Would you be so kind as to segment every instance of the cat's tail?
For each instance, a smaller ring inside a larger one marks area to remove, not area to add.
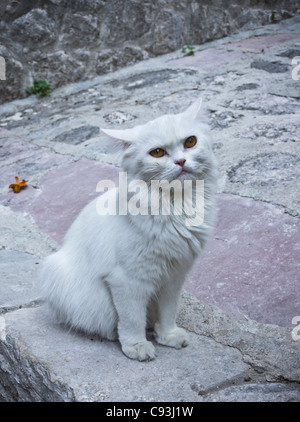
[[[114,341],[117,337],[116,331],[117,325],[117,315],[108,289],[101,278],[91,274],[89,268],[83,265],[83,263],[70,253],[72,251],[63,249],[46,258],[43,264],[40,276],[41,292],[43,297],[48,304],[57,321],[65,326],[92,334],[97,333],[102,337]]]
[[[39,277],[40,284],[39,284],[41,296],[48,304],[52,311],[55,315],[58,322],[68,324],[68,314],[67,310],[68,306],[68,298],[67,287],[65,284],[66,278],[66,264],[62,256],[62,252],[60,251],[47,257],[43,262]]]

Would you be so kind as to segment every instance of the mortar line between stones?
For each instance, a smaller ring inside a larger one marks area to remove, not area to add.
[[[285,206],[270,200],[266,200],[259,198],[260,199],[247,195],[243,195],[238,193],[234,193],[228,190],[224,189],[221,193],[228,194],[243,198],[248,198],[253,200],[256,202],[262,202],[268,204],[270,204],[277,207],[281,210],[282,210],[284,214],[287,214],[291,216],[292,217],[299,219],[300,217],[300,215],[299,214],[295,215],[290,212],[290,210],[285,207]]]

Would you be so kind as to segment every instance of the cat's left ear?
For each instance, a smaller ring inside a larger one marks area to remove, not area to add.
[[[191,104],[188,108],[184,113],[187,116],[191,119],[194,120],[198,120],[205,121],[208,119],[204,110],[202,98],[199,98],[198,100]]]

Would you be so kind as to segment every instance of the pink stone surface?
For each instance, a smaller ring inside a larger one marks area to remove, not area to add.
[[[211,48],[206,49],[196,53],[192,56],[188,56],[173,60],[169,61],[168,63],[174,66],[186,66],[195,67],[200,69],[207,70],[213,69],[228,63],[234,61],[238,60],[242,58],[244,53],[241,51],[235,51],[229,52],[226,50]]]
[[[193,67],[205,70],[213,69],[231,62],[239,60],[245,57],[243,50],[248,50],[260,51],[271,46],[295,39],[300,39],[300,34],[283,34],[264,35],[256,37],[249,38],[238,42],[225,44],[224,46],[229,48],[229,50],[222,48],[210,48],[197,52],[192,56],[187,56],[177,59],[169,61],[168,64],[175,66],[182,66]],[[234,47],[233,51],[230,51],[230,47]],[[251,52],[247,54],[248,58]]]
[[[68,228],[84,206],[94,198],[100,194],[96,192],[97,183],[101,180],[107,179],[117,181],[118,179],[119,169],[113,166],[105,164],[92,160],[83,158],[78,161],[66,164],[49,172],[38,181],[36,189],[29,185],[29,186],[18,194],[14,194],[12,191],[7,194],[1,195],[0,202],[4,205],[8,205],[12,210],[17,212],[26,213],[32,217],[40,229],[58,242],[61,243]]]
[[[219,197],[219,216],[215,234],[209,242],[205,251],[198,259],[187,279],[185,289],[191,292],[203,303],[215,305],[234,316],[244,315],[257,321],[285,326],[291,326],[292,317],[300,314],[300,286],[299,263],[300,239],[300,220],[280,211],[277,207],[250,199],[222,193]]]
[[[234,47],[243,49],[247,49],[259,51],[263,49],[271,47],[274,45],[286,42],[292,40],[300,39],[300,34],[283,33],[279,34],[265,35],[249,38],[238,42],[226,44],[229,47]]]

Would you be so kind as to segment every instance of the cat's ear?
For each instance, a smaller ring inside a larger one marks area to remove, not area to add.
[[[184,114],[188,117],[193,120],[198,120],[206,122],[205,121],[207,120],[207,116],[205,111],[204,108],[202,98],[199,98],[199,99],[190,105],[187,110],[182,114]]]
[[[135,128],[129,129],[125,129],[121,130],[117,129],[107,129],[101,128],[101,131],[112,138],[123,141],[130,144],[134,141],[135,137]]]
[[[111,138],[113,138],[113,141],[111,146],[112,150],[119,151],[123,151],[129,147],[134,141],[136,136],[136,128],[126,129],[121,130],[119,129],[105,129],[101,128],[102,133],[103,132]]]

